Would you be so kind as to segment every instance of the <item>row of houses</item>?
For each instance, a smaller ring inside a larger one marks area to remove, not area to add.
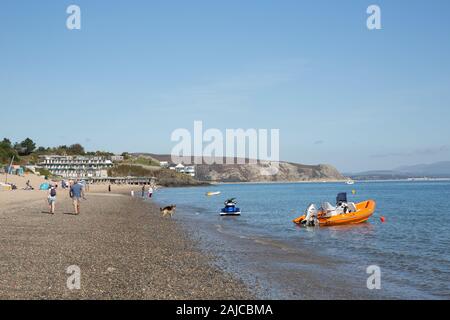
[[[176,172],[183,173],[187,174],[193,177],[195,177],[196,172],[195,170],[195,166],[186,166],[180,163],[178,164],[170,164],[169,162],[165,161],[161,161],[160,164],[160,166],[164,168],[168,168],[171,170],[175,170]]]
[[[100,157],[102,156],[70,156],[48,155],[40,156],[38,166],[46,169],[55,175],[70,179],[73,178],[104,178],[108,177],[108,169],[114,167],[114,162],[123,160],[123,156]],[[182,164],[170,164],[164,161],[160,161],[160,166],[181,173],[187,174],[195,178],[195,166],[185,166]]]
[[[195,166],[185,166],[182,164],[178,164],[174,166],[170,166],[169,169],[174,170],[180,173],[182,173],[195,177]]]
[[[108,177],[108,169],[113,167],[114,163],[110,158],[95,156],[70,156],[48,155],[40,156],[38,166],[46,169],[54,175],[61,176],[65,178],[103,178]]]

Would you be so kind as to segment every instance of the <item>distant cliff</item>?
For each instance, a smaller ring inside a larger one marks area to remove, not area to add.
[[[196,165],[196,178],[202,181],[215,182],[285,182],[308,181],[320,181],[341,180],[345,179],[335,168],[329,165],[306,165],[284,162],[273,164],[266,163],[250,164],[233,164],[221,165],[217,164],[207,165]]]

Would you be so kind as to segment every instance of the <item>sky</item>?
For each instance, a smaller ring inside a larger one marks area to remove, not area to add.
[[[17,142],[29,137],[44,146],[80,143],[88,150],[169,153],[176,143],[170,140],[172,132],[180,127],[193,131],[194,121],[202,121],[204,129],[280,129],[280,159],[307,164],[328,163],[345,172],[395,168],[399,166],[450,160],[450,18],[450,2],[446,0],[421,1],[331,0],[327,1],[267,0],[101,1],[64,0],[45,1],[1,0],[0,6],[0,136]],[[77,4],[81,10],[81,30],[70,30],[66,28],[67,6]],[[368,5],[377,4],[381,10],[381,30],[369,30],[366,25]]]

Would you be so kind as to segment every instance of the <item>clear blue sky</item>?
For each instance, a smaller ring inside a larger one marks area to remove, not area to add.
[[[388,169],[401,165],[450,160],[450,1],[365,1],[361,0],[325,1],[276,0],[178,1],[25,1],[11,0],[0,2],[0,138],[6,136],[15,141],[30,136],[40,145],[51,146],[80,142],[89,150],[134,151],[168,153],[174,145],[169,136],[176,127],[192,129],[194,120],[202,120],[206,128],[280,128],[282,159],[304,163],[331,163],[344,172],[372,169]],[[82,29],[77,31],[66,30],[66,7],[71,4],[80,5],[82,13]],[[382,30],[370,31],[366,28],[366,7],[377,3],[382,9]]]

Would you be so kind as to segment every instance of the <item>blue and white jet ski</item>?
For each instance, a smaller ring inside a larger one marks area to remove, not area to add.
[[[235,198],[233,198],[226,200],[224,203],[225,207],[221,209],[220,214],[222,216],[238,216],[242,213],[241,212],[240,208],[236,207],[236,202]]]

